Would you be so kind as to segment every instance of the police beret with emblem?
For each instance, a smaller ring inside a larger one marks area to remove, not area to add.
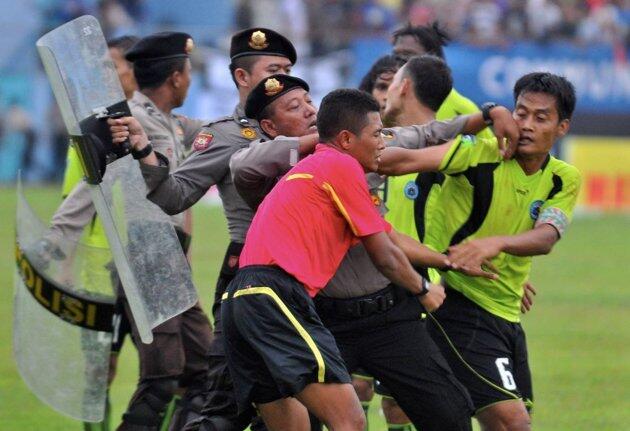
[[[293,45],[287,38],[272,30],[264,28],[257,27],[247,29],[234,34],[231,40],[230,51],[230,57],[232,61],[243,56],[258,55],[265,55],[286,57],[293,65],[296,61],[297,57],[296,51]]]
[[[301,88],[308,92],[309,88],[308,84],[301,79],[296,77],[282,74],[276,74],[262,80],[251,92],[246,100],[245,109],[245,113],[248,118],[258,118],[263,109],[275,100],[285,94],[297,88]]]
[[[131,62],[142,61],[156,61],[177,58],[188,57],[194,47],[193,39],[189,34],[180,32],[160,32],[148,36],[141,39],[130,48],[125,55],[126,59]]]

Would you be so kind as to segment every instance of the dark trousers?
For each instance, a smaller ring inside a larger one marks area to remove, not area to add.
[[[316,300],[319,314],[324,324],[333,334],[343,358],[350,373],[360,367],[388,387],[401,407],[417,428],[423,430],[471,430],[472,405],[466,389],[454,376],[446,361],[429,335],[423,315],[425,311],[417,299],[399,291],[395,296],[396,300],[392,308],[361,317],[340,317],[338,313],[330,313],[331,307],[321,306],[327,299]]]

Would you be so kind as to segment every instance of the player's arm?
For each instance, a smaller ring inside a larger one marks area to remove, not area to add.
[[[413,294],[419,296],[421,302],[429,312],[438,308],[442,303],[445,297],[444,288],[440,285],[430,284],[422,279],[422,278],[412,267],[406,255],[390,238],[386,232],[380,232],[360,238],[372,261],[379,271],[394,283],[408,290]],[[428,293],[422,287],[428,288]]]
[[[442,270],[454,270],[459,271],[471,276],[480,276],[493,279],[498,276],[491,272],[485,270],[480,266],[468,268],[460,268],[456,265],[453,265],[446,255],[432,250],[414,239],[402,233],[392,230],[389,235],[392,240],[404,253],[412,265],[422,267],[430,267]]]
[[[531,230],[518,235],[506,236],[497,236],[475,239],[464,243],[449,247],[449,257],[453,264],[466,268],[482,265],[502,252],[518,256],[532,256],[548,254],[558,240],[559,236],[557,230],[552,226],[548,224],[541,224]]]

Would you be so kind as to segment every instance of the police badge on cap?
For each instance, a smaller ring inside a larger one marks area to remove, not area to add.
[[[257,118],[264,109],[268,105],[281,96],[297,88],[301,88],[308,92],[310,88],[306,82],[299,78],[292,76],[280,74],[276,74],[262,80],[251,92],[247,99],[245,106],[245,113],[248,118]]]
[[[159,32],[146,37],[140,40],[127,51],[125,57],[129,62],[144,61],[156,61],[184,57],[188,57],[194,48],[194,43],[192,38],[189,34],[180,32]]]
[[[293,45],[287,38],[272,30],[264,28],[257,27],[247,29],[234,34],[231,40],[230,53],[230,57],[232,61],[243,56],[256,55],[265,55],[285,57],[290,60],[293,65],[296,61],[297,57],[295,49]]]

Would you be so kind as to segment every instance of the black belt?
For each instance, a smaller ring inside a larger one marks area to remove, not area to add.
[[[318,313],[324,316],[329,316],[333,318],[361,318],[376,314],[383,313],[391,309],[404,298],[408,297],[404,289],[390,284],[389,286],[372,294],[359,297],[346,299],[332,298],[319,296],[315,297],[315,303]]]

